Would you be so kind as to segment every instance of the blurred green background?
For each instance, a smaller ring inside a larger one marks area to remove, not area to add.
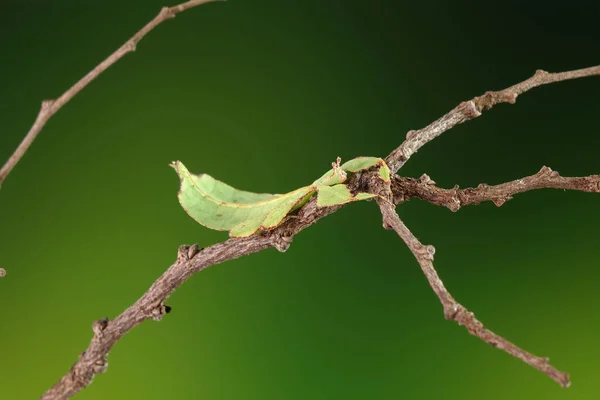
[[[556,72],[598,64],[598,7],[570,1],[568,9],[539,2],[353,1],[234,0],[197,7],[158,27],[139,44],[138,50],[109,69],[52,118],[0,191],[0,264],[9,274],[0,281],[0,398],[35,399],[65,373],[91,339],[91,322],[104,316],[112,318],[136,300],[174,260],[179,244],[212,245],[227,237],[193,223],[176,201],[178,182],[168,162],[181,159],[194,172],[206,172],[240,189],[283,193],[309,183],[326,170],[335,157],[384,156],[401,143],[407,130],[423,127],[459,103],[489,90],[501,89],[529,77],[538,68]],[[168,300],[174,311],[160,323],[147,321],[116,345],[109,357],[109,370],[78,396],[82,399],[483,399],[591,399],[600,397],[599,239],[600,203],[598,195],[547,190],[520,195],[499,209],[490,203],[453,212],[414,200],[398,208],[401,216],[423,243],[436,245],[436,267],[451,292],[493,330],[535,354],[551,357],[553,364],[572,373],[573,386],[566,391],[539,372],[478,340],[447,320],[414,259],[395,234],[382,230],[380,214],[373,203],[352,204],[299,235],[285,255],[271,250],[213,267],[193,277]],[[532,174],[545,164],[567,176],[600,173],[597,157],[600,77],[542,87],[443,135],[417,153],[400,173],[416,177],[426,172],[443,187],[498,183]],[[5,1],[0,9],[0,162],[7,159],[33,122],[42,99],[56,97],[154,17],[165,0],[43,1]]]

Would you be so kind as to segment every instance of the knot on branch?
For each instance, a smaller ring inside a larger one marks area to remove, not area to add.
[[[137,43],[133,40],[129,40],[123,45],[123,49],[125,53],[131,52],[135,52],[137,48]]]
[[[51,108],[55,101],[56,100],[49,99],[45,99],[47,100],[43,100],[41,106],[41,112],[45,113],[46,112]]]
[[[94,374],[100,374],[105,373],[108,367],[107,355],[104,355],[94,361],[92,368]]]
[[[394,190],[392,194],[393,198],[393,202],[396,206],[404,202],[409,200],[410,198],[411,197],[407,196],[405,192],[400,190]]]
[[[512,197],[510,196],[505,196],[503,197],[493,198],[492,201],[498,208],[508,201],[512,199]]]
[[[450,195],[447,202],[446,206],[450,211],[455,212],[459,211],[462,206],[462,202],[460,196],[461,192],[459,186],[460,185],[455,185],[449,192]]]
[[[92,329],[94,333],[94,336],[98,337],[102,336],[103,332],[107,327],[109,323],[109,321],[108,317],[104,317],[104,318],[94,321],[92,325]]]
[[[435,247],[431,245],[422,245],[417,251],[418,255],[424,259],[426,260],[433,261],[435,252]]]
[[[178,251],[177,260],[179,263],[184,262],[190,260],[197,254],[202,250],[197,244],[192,244],[194,245],[183,245],[179,246]]]
[[[276,233],[271,236],[271,242],[272,246],[282,253],[286,252],[289,248],[293,240],[293,236],[285,236],[278,233]]]
[[[160,9],[160,13],[158,14],[160,18],[165,18],[163,19],[171,18],[175,18],[175,11],[174,13],[172,9],[171,11],[171,7],[164,7]]]
[[[560,176],[559,172],[557,171],[552,170],[550,167],[544,166],[543,166],[537,174],[539,177],[544,177],[555,178]]]
[[[468,101],[464,101],[459,104],[456,109],[460,114],[459,123],[472,119],[479,117],[481,114],[481,110],[473,99]]]
[[[484,326],[475,316],[473,312],[471,312],[463,306],[455,301],[444,307],[444,315],[447,320],[454,320],[460,325],[465,327],[469,333],[475,336],[484,338],[483,339],[494,347],[498,347],[500,341],[490,335],[482,335],[486,330]]]
[[[151,318],[155,321],[160,321],[167,314],[171,312],[172,308],[172,307],[165,305],[164,302],[160,302],[158,306],[153,308],[150,313],[151,314]]]
[[[406,139],[409,140],[413,139],[417,134],[418,136],[419,131],[415,130],[409,130],[406,134]]]
[[[511,90],[505,90],[501,91],[489,91],[485,92],[482,96],[475,97],[473,101],[478,111],[484,111],[490,109],[497,104],[501,103],[505,103],[514,104],[518,96],[517,94]]]
[[[444,314],[446,319],[455,321],[460,325],[466,327],[471,334],[476,335],[483,326],[483,324],[475,318],[474,314],[468,310],[462,305],[455,302],[451,302],[453,303],[444,310]],[[492,342],[491,344],[495,346]]]
[[[419,179],[419,181],[421,184],[430,185],[434,185],[437,183],[431,179],[425,172],[424,175],[423,173]]]
[[[465,309],[457,303],[453,301],[449,301],[451,302],[442,302],[443,307],[444,311],[444,316],[446,320],[455,320],[456,317],[460,310],[460,308],[461,308]]]

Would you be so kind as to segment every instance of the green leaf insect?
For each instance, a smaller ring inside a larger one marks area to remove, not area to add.
[[[179,202],[187,213],[200,224],[214,230],[229,231],[230,237],[247,237],[259,231],[266,231],[281,225],[289,215],[303,205],[316,194],[318,207],[325,207],[339,205],[354,201],[369,199],[378,196],[368,192],[351,193],[345,182],[350,174],[379,167],[378,177],[385,182],[390,182],[390,170],[382,159],[373,157],[358,157],[347,162],[340,166],[340,159],[331,164],[333,168],[309,185],[285,194],[265,194],[253,193],[236,189],[205,174],[195,175],[190,173],[180,160],[170,164],[175,169],[180,179]]]

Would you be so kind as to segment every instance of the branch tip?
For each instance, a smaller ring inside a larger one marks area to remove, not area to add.
[[[549,73],[540,69],[530,78],[515,85],[499,91],[489,91],[468,101],[464,101],[437,120],[422,129],[409,131],[403,143],[387,156],[385,160],[392,174],[396,173],[408,160],[414,154],[423,146],[455,126],[480,116],[482,111],[490,109],[500,103],[514,104],[519,95],[541,85],[585,77],[600,75],[600,65],[587,68],[558,73]]]
[[[446,288],[434,267],[432,261],[435,250],[433,246],[424,246],[406,226],[395,211],[393,205],[383,201],[378,201],[383,220],[392,227],[413,253],[431,287],[443,306],[444,317],[449,320],[453,320],[466,328],[468,332],[494,347],[498,348],[519,359],[542,372],[562,386],[567,388],[569,383],[568,374],[560,371],[549,364],[547,360],[536,356],[518,347],[507,340],[484,327],[480,321],[476,319],[475,315],[455,300]]]

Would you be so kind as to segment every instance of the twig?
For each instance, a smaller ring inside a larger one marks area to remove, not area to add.
[[[385,159],[392,173],[396,173],[406,162],[414,154],[424,145],[439,136],[444,132],[457,125],[480,116],[482,111],[491,109],[495,104],[506,103],[514,104],[519,95],[533,88],[550,83],[591,76],[600,75],[600,65],[583,69],[557,73],[551,73],[541,70],[537,70],[534,76],[522,82],[500,91],[488,91],[483,95],[462,103],[440,118],[424,128],[410,131],[406,134],[406,140]]]
[[[108,354],[116,342],[132,329],[147,319],[160,320],[171,308],[164,304],[168,296],[192,275],[210,266],[273,247],[282,252],[286,251],[294,235],[341,207],[318,208],[313,198],[299,210],[298,218],[290,218],[282,225],[264,235],[255,235],[249,238],[228,240],[205,249],[200,249],[196,246],[180,246],[177,259],[140,299],[111,321],[106,318],[95,321],[92,326],[94,334],[90,344],[65,376],[43,395],[44,400],[66,399],[76,394],[91,383],[95,375],[106,371]],[[469,332],[500,348],[540,370],[564,386],[569,384],[568,375],[553,368],[546,359],[535,357],[488,330],[469,312],[452,298],[437,275],[432,264],[434,248],[430,246],[423,246],[402,223],[390,202],[378,200],[384,218],[384,226],[393,228],[413,252],[434,290],[443,304],[446,317],[466,326]],[[453,126],[479,116],[482,112],[501,102],[514,103],[518,95],[532,88],[543,84],[581,77],[600,74],[600,66],[580,70],[554,74],[538,71],[532,78],[499,92],[489,92],[470,101],[462,103],[443,117],[421,130],[408,132],[406,140],[385,159],[394,174],[419,148]],[[214,0],[193,0],[175,6],[162,8],[158,15],[118,49],[57,99],[43,101],[41,109],[32,127],[22,142],[0,171],[0,186],[47,122],[58,110],[102,72],[126,54],[135,50],[137,43],[149,32],[162,22],[188,9]],[[349,183],[357,189],[369,188],[374,176],[366,173]],[[511,187],[503,191],[486,193],[498,202],[501,197],[492,197],[498,194],[509,196]],[[410,195],[409,189],[395,189],[394,198]],[[558,184],[555,176],[550,176],[545,184]],[[472,199],[484,199],[483,188],[482,193]],[[457,195],[456,200],[467,203]],[[446,193],[447,202],[453,200]]]
[[[87,349],[83,352],[67,374],[42,397],[43,400],[66,399],[74,395],[91,383],[95,374],[105,372],[107,365],[107,357],[113,346],[126,334],[145,320],[150,319],[159,320],[171,309],[164,304],[169,295],[194,274],[210,266],[273,247],[282,252],[286,251],[295,235],[320,219],[338,210],[340,206],[325,208],[316,207],[316,202],[313,198],[299,211],[298,218],[291,218],[266,236],[258,235],[242,239],[231,239],[201,250],[196,246],[180,246],[177,259],[140,299],[113,320],[103,319],[94,322],[93,327],[94,335]],[[543,368],[540,359],[522,350],[484,328],[472,315],[458,305],[446,290],[433,269],[428,267],[419,256],[418,260],[444,306],[446,316],[450,315],[448,310],[455,310],[448,305],[456,304],[456,311],[450,316],[459,323],[467,327],[471,333],[544,371],[550,371],[549,376],[556,380],[556,375],[562,379],[559,383],[567,385],[566,374],[556,371],[549,366]],[[392,204],[385,201],[388,206],[380,204],[382,212],[386,211],[385,223],[400,232],[413,252],[429,257],[433,256],[433,247],[420,244],[397,217]],[[372,173],[354,176],[350,179],[351,191],[363,190],[379,180],[372,180]],[[396,177],[392,184],[392,196],[398,198],[406,195],[415,184],[405,185]],[[418,183],[421,190],[426,183]],[[381,189],[373,186],[375,192]],[[392,216],[386,216],[391,212]]]
[[[59,97],[53,100],[46,100],[42,101],[41,108],[32,127],[14,152],[0,170],[0,187],[8,175],[23,156],[50,118],[72,98],[104,71],[129,52],[135,51],[137,45],[145,35],[165,20],[173,18],[179,13],[199,5],[215,1],[225,1],[223,0],[192,0],[175,6],[162,8],[156,17],[149,22],[131,38],[120,47]]]
[[[377,199],[383,218],[383,226],[387,229],[393,229],[407,245],[417,260],[430,285],[442,304],[445,318],[449,320],[454,320],[460,325],[465,326],[471,334],[521,360],[542,372],[564,387],[570,386],[569,375],[558,370],[549,364],[549,359],[535,356],[511,343],[502,337],[485,328],[481,322],[477,320],[473,314],[455,300],[448,291],[439,277],[432,263],[435,251],[434,247],[429,245],[425,246],[417,239],[401,220],[395,211],[394,205],[388,201]]]
[[[502,184],[491,186],[483,183],[474,188],[459,189],[458,185],[451,189],[445,189],[437,187],[430,177],[425,174],[418,179],[401,177],[396,175],[392,181],[392,186],[395,198],[393,203],[398,204],[406,201],[413,197],[419,198],[435,205],[446,207],[452,211],[457,211],[463,206],[478,204],[485,201],[492,201],[498,208],[517,194],[532,190],[546,188],[564,189],[588,192],[600,192],[600,175],[594,175],[583,177],[561,177],[558,172],[544,165],[539,172],[533,175]]]
[[[326,216],[338,210],[339,206],[325,208],[317,207],[315,199],[311,199],[301,210],[298,218],[290,218],[287,222],[265,235],[256,235],[246,238],[228,240],[200,250],[196,245],[189,246],[185,245],[179,247],[177,259],[152,285],[144,295],[111,322],[106,318],[95,321],[92,326],[94,335],[87,349],[83,352],[67,374],[41,397],[42,400],[60,400],[72,397],[91,383],[95,375],[106,371],[108,354],[112,348],[124,335],[147,319],[159,320],[172,309],[164,304],[170,294],[194,274],[210,266],[234,259],[270,248],[274,248],[284,253],[289,247],[294,235]],[[364,175],[354,185],[363,185],[362,181],[368,179],[368,175]]]
[[[271,240],[264,238],[255,237],[250,239],[234,240],[229,240],[201,250],[196,245],[190,246],[180,246],[176,262],[159,278],[143,296],[121,314],[111,321],[106,318],[94,322],[92,326],[94,335],[87,349],[80,355],[78,360],[64,377],[43,395],[40,399],[47,400],[69,399],[91,383],[96,374],[105,372],[108,365],[107,358],[109,352],[116,342],[132,329],[147,319],[159,320],[171,309],[163,303],[171,292],[178,287],[193,274],[209,266],[233,259],[271,247]]]
[[[84,351],[68,373],[43,396],[44,400],[68,399],[90,384],[95,374],[106,371],[108,353],[119,339],[146,319],[160,320],[170,309],[164,303],[168,296],[193,274],[209,266],[273,247],[283,252],[288,248],[294,235],[341,207],[318,208],[315,201],[311,200],[299,210],[298,218],[291,218],[266,236],[258,235],[243,239],[232,239],[199,251],[196,246],[181,246],[177,260],[152,286],[140,299],[112,321],[105,318],[93,324],[94,335],[88,349]],[[395,212],[392,202],[379,201],[384,218],[384,226],[394,228],[414,253],[431,285],[443,304],[446,318],[455,320],[468,329],[470,333],[522,360],[540,370],[565,387],[569,384],[568,375],[553,368],[546,359],[537,357],[519,348],[485,328],[472,314],[454,300],[444,287],[432,265],[434,247],[423,246],[404,225]],[[425,177],[416,186],[413,181],[395,176],[392,183],[392,194],[395,200],[414,195],[443,206],[456,199],[464,205],[490,199],[499,202],[501,198],[508,199],[510,194],[517,193],[515,181],[489,188],[487,193],[482,185],[477,189],[465,189],[462,197],[434,187]],[[488,108],[498,102],[505,101],[505,95],[489,93],[481,97],[460,105],[439,120],[418,132],[413,134],[397,149],[388,158],[396,170],[420,147],[454,125],[479,115],[477,107]],[[526,185],[531,189],[539,187],[560,187],[596,191],[598,178],[562,178],[548,169],[543,169],[539,173],[526,179],[530,179]],[[532,87],[555,81],[597,74],[600,67],[567,73],[543,75],[538,73],[533,79],[507,89],[519,94]],[[371,174],[364,174],[349,184],[363,191],[371,186]],[[555,78],[541,81],[542,76]],[[478,112],[470,114],[469,108]],[[425,190],[428,185],[432,191]]]

